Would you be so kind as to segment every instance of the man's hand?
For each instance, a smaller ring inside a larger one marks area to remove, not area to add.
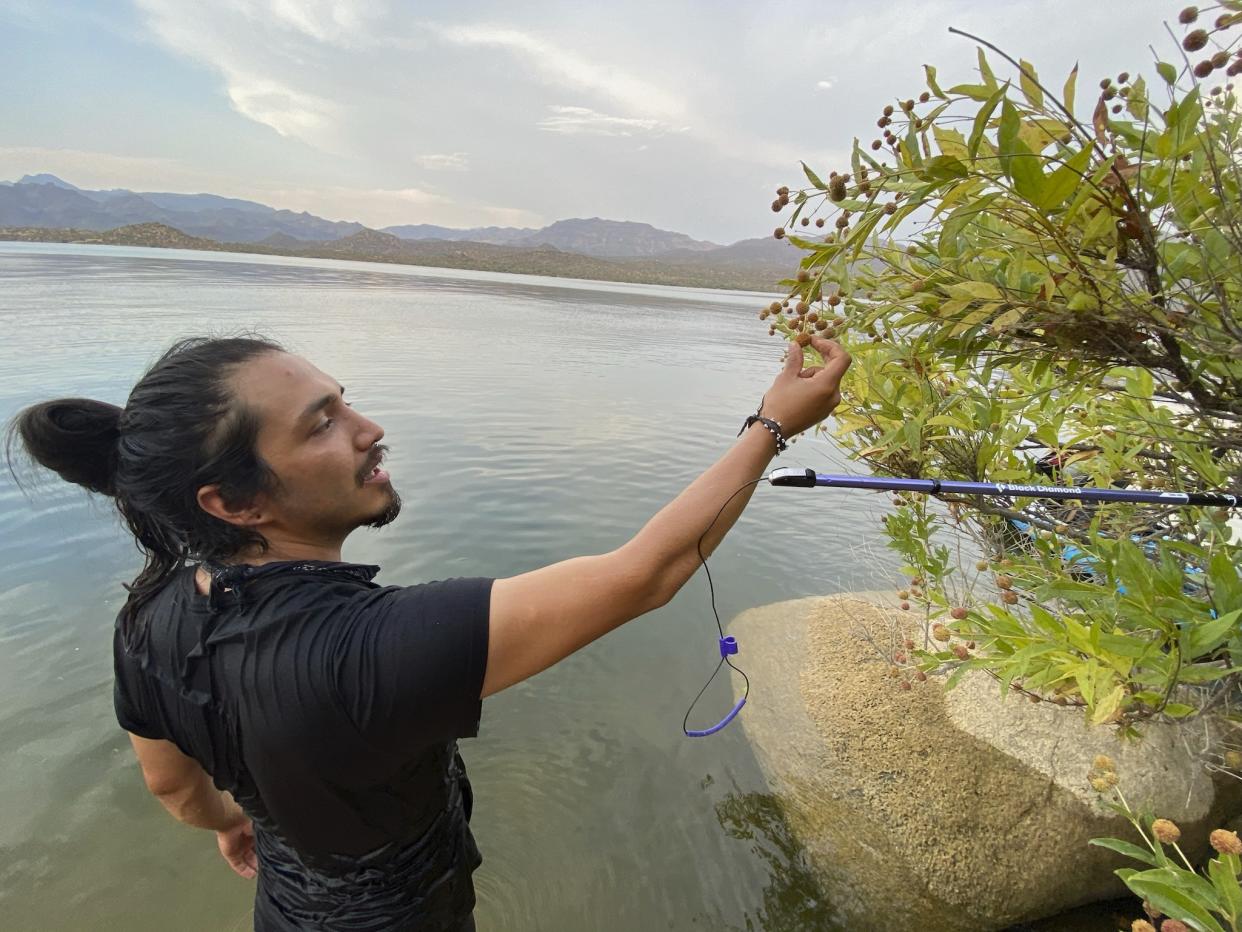
[[[253,827],[250,819],[244,818],[237,825],[229,829],[217,832],[218,846],[221,854],[232,869],[239,875],[248,879],[255,878],[257,871],[257,856],[255,851]]]
[[[848,353],[836,342],[819,337],[811,337],[810,345],[823,357],[823,366],[803,367],[803,349],[795,343],[790,344],[784,367],[764,397],[762,414],[780,422],[783,434],[790,439],[826,418],[841,401],[840,382],[852,360]]]

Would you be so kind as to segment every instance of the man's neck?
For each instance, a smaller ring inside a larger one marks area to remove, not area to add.
[[[231,563],[245,563],[253,565],[262,565],[266,563],[310,560],[334,562],[341,562],[342,542],[316,542],[294,539],[268,538],[267,550],[261,552],[253,548],[241,552],[226,562]]]

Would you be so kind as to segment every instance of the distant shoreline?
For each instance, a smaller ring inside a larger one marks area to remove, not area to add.
[[[460,241],[432,240],[403,241],[385,234],[367,238],[357,237],[321,242],[304,241],[296,246],[278,246],[260,243],[225,243],[190,235],[161,223],[142,223],[101,231],[66,228],[28,227],[0,227],[0,241],[143,247],[342,260],[641,284],[662,285],[775,294],[784,291],[779,282],[793,273],[795,262],[788,269],[736,266],[712,267],[689,258],[683,261],[632,259],[603,259],[548,247],[519,248]]]

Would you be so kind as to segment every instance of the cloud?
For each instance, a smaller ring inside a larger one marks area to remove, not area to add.
[[[830,79],[819,80],[816,85],[817,89],[825,91],[830,90],[835,86],[836,81],[835,77]]]
[[[469,167],[467,153],[461,152],[454,153],[432,154],[419,155],[415,161],[424,169],[435,171],[466,171]]]
[[[432,31],[447,41],[467,46],[500,48],[520,56],[545,80],[558,86],[600,94],[611,99],[630,112],[673,118],[685,114],[686,106],[682,99],[615,66],[596,63],[527,32],[509,28],[483,25],[459,25],[448,27],[431,26]]]
[[[363,5],[339,0],[236,0],[226,7],[173,0],[136,0],[155,39],[173,52],[212,68],[222,76],[228,100],[236,112],[289,138],[295,138],[326,151],[340,151],[344,145],[338,128],[344,108],[326,94],[308,88],[317,80],[331,92],[337,90],[313,66],[314,42],[349,49],[365,41]]]
[[[688,127],[673,127],[654,119],[626,118],[608,115],[584,107],[570,106],[549,106],[554,115],[546,118],[537,124],[540,129],[551,132],[566,134],[579,134],[609,136],[661,135],[688,131]]]
[[[235,73],[229,75],[228,96],[235,110],[243,116],[270,127],[282,136],[305,139],[314,138],[317,133],[333,125],[339,108],[332,102],[282,85],[273,79]]]
[[[319,43],[351,48],[370,43],[374,38],[370,27],[386,13],[386,5],[378,0],[231,0],[228,6],[262,31],[275,29],[305,36]],[[162,5],[159,0],[137,0],[149,9]]]

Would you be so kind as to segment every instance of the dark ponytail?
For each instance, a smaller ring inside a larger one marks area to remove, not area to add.
[[[67,481],[83,486],[93,492],[114,496],[121,407],[84,398],[66,398],[36,404],[22,412],[11,425],[6,444],[6,453],[11,465],[13,445],[19,440],[35,460]]]
[[[267,543],[257,531],[229,524],[205,512],[196,501],[199,487],[218,483],[222,499],[231,506],[245,504],[259,493],[276,489],[276,476],[257,453],[258,416],[234,395],[230,380],[237,367],[258,356],[283,350],[277,343],[256,337],[186,339],[175,344],[138,380],[124,408],[88,399],[61,399],[36,404],[20,412],[9,425],[5,453],[12,473],[14,447],[19,441],[31,458],[66,480],[112,497],[145,559],[145,566],[128,588],[130,595],[122,614],[124,624],[135,619],[138,609],[157,593],[171,575],[192,559],[223,561],[245,550],[266,551]]]

